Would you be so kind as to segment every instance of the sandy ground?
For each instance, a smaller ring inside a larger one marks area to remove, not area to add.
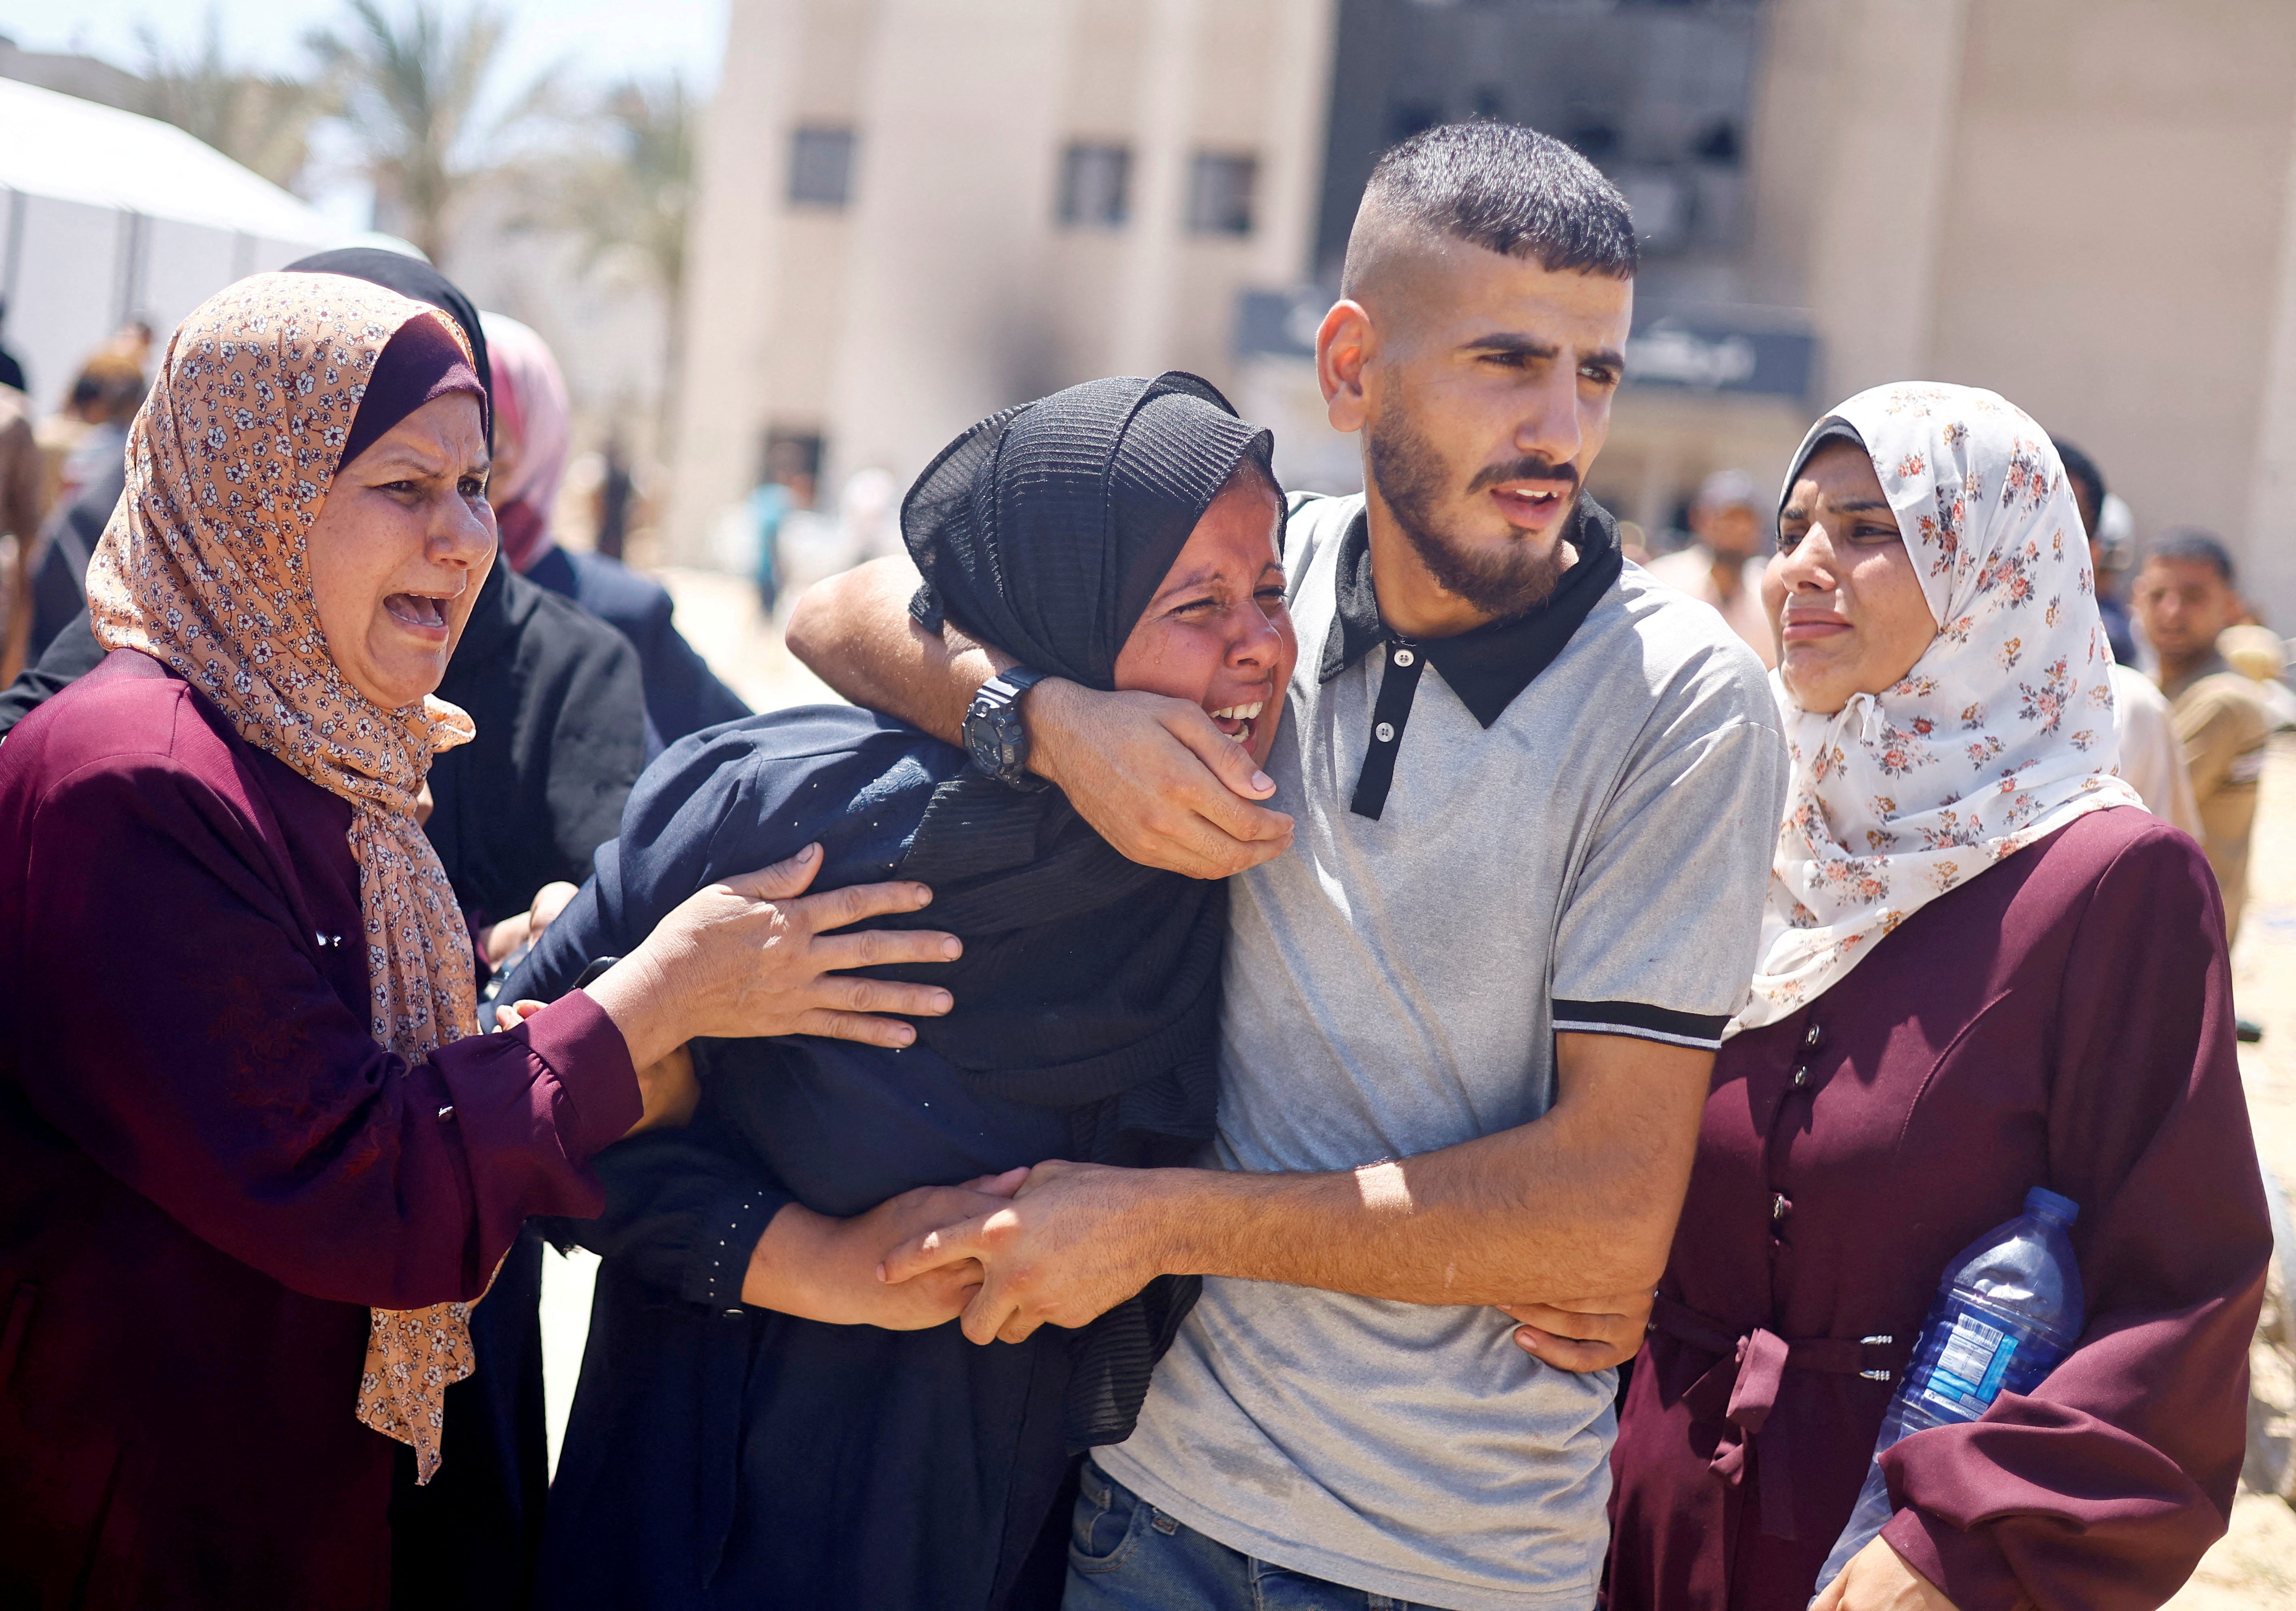
[[[2284,734],[2273,741],[2263,781],[2251,863],[2251,894],[2234,951],[2235,999],[2241,1014],[2265,1026],[2261,1043],[2240,1047],[2242,1069],[2260,1159],[2285,1187],[2296,1187],[2296,736]],[[2278,1498],[2244,1487],[2237,1499],[2229,1533],[2207,1556],[2194,1578],[2170,1605],[2177,1611],[2296,1611],[2296,1512]],[[2256,1362],[2259,1385],[2278,1400],[2276,1434],[2284,1439],[2296,1430],[2288,1419],[2285,1366],[2260,1353]]]
[[[2252,856],[2251,900],[2234,950],[2234,987],[2242,1015],[2265,1025],[2262,1043],[2241,1048],[2241,1059],[2259,1154],[2282,1182],[2296,1187],[2296,736],[2284,735],[2274,743],[2262,787],[2261,813]],[[789,655],[761,619],[753,590],[742,579],[701,569],[658,572],[676,599],[679,627],[729,684],[759,711],[835,698]],[[2174,1611],[2296,1611],[2296,1510],[2271,1494],[2243,1487],[2226,1537],[2210,1551],[2188,1585],[2169,1603]],[[544,1304],[545,1367],[553,1464],[579,1365],[596,1260],[585,1253],[568,1260],[546,1254]],[[2284,1399],[2272,1429],[2281,1438],[2296,1435]]]

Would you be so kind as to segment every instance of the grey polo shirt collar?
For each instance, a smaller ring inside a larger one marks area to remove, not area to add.
[[[1582,491],[1564,535],[1579,555],[1547,600],[1520,617],[1493,622],[1456,636],[1420,642],[1394,634],[1381,618],[1373,579],[1366,514],[1355,516],[1336,558],[1336,611],[1323,648],[1318,680],[1328,683],[1377,646],[1387,645],[1390,661],[1373,711],[1373,733],[1349,807],[1354,814],[1377,820],[1383,810],[1423,664],[1431,659],[1464,705],[1487,730],[1554,659],[1621,573],[1623,564],[1613,516]]]

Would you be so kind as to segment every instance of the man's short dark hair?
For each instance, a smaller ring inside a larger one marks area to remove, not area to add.
[[[2086,516],[2091,520],[2101,519],[2106,487],[2100,471],[2093,461],[2077,446],[2058,438],[2054,444],[2068,478],[2076,484],[2076,495]],[[2099,534],[2092,528],[2085,534],[2095,540]]]
[[[1559,140],[1518,125],[1480,120],[1433,127],[1402,141],[1381,156],[1365,187],[1362,214],[1427,229],[1504,254],[1533,258],[1549,272],[1576,271],[1624,280],[1634,277],[1639,263],[1630,210],[1618,189],[1587,159]],[[1347,291],[1361,270],[1357,241],[1352,239],[1341,289]]]
[[[2228,587],[2235,583],[2234,563],[2224,542],[2213,533],[2196,527],[2178,527],[2162,533],[2145,547],[2145,560],[2199,561],[2211,566]]]

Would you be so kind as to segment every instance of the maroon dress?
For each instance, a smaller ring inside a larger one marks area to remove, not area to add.
[[[20,724],[0,747],[0,1603],[11,1607],[381,1607],[388,1602],[388,1510],[395,1444],[355,1419],[371,1305],[406,1309],[478,1295],[529,1214],[595,1214],[603,1202],[585,1160],[636,1121],[640,1104],[624,1041],[603,1011],[578,992],[512,1033],[463,1040],[411,1067],[369,1038],[365,947],[346,803],[236,738],[209,704],[149,658],[125,650]]]
[[[2106,1611],[2160,1606],[2226,1526],[2244,1445],[2246,1359],[2272,1242],[2235,1059],[2221,902],[2199,846],[2150,814],[2123,807],[2091,813],[1917,911],[1854,970],[1794,1018],[1733,1038],[1716,1059],[1691,1186],[1648,1341],[1633,1375],[1614,1455],[1609,1611],[1801,1611],[1856,1500],[1894,1383],[1862,1374],[1898,1371],[1949,1258],[2044,1185],[2072,1198],[2088,1319],[2079,1346],[2029,1398],[2005,1394],[1980,1422],[1915,1434],[1883,1460],[1899,1510],[1883,1536],[1964,1611]]]

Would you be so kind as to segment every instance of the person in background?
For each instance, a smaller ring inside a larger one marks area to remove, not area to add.
[[[29,658],[37,656],[34,593],[37,547],[45,508],[44,474],[29,401],[18,388],[0,382],[0,683],[12,678]]]
[[[20,361],[12,350],[0,343],[0,385],[19,393],[29,393],[25,372]],[[0,332],[4,332],[8,308],[5,298],[0,298]]]
[[[1619,523],[1620,546],[1622,558],[1630,563],[1647,567],[1652,558],[1649,549],[1646,530],[1636,522],[1622,520]]]
[[[785,441],[775,443],[768,451],[766,479],[751,493],[748,506],[757,541],[756,573],[761,613],[767,625],[774,621],[779,597],[780,566],[779,544],[782,529],[790,513],[810,507],[814,494],[814,478],[805,467],[797,444]]]
[[[2101,567],[2105,549],[2102,534],[2106,490],[2100,470],[2079,450],[2059,443],[2065,474],[2087,539],[2099,609],[2115,659],[2109,673],[2120,741],[2119,774],[2136,789],[2147,809],[2198,838],[2202,830],[2190,778],[2167,699],[2136,665],[2127,609],[2105,592]]]
[[[571,443],[571,405],[562,371],[545,342],[530,328],[503,315],[482,314],[504,404],[501,417],[507,434],[496,490],[506,560],[520,575],[578,604],[620,632],[638,652],[648,716],[657,749],[701,729],[751,714],[675,628],[672,597],[661,585],[604,554],[573,551],[558,544],[552,533],[554,508]]]
[[[2108,584],[2104,521],[2108,488],[2097,465],[2078,447],[2059,438],[2054,438],[2087,539],[2096,602],[2118,664],[2134,669],[2139,663],[2128,606]]]
[[[53,509],[70,503],[82,487],[122,459],[128,429],[147,388],[144,372],[127,356],[107,349],[92,356],[75,378],[63,411],[42,424],[42,445],[53,464],[46,506]]]
[[[610,433],[601,454],[602,470],[594,495],[595,537],[594,550],[598,554],[618,560],[622,559],[631,520],[631,510],[636,500],[636,486],[621,438],[618,431]]]
[[[389,1509],[396,1451],[436,1472],[443,1386],[468,1371],[467,1315],[527,1214],[597,1212],[588,1157],[642,1123],[679,1122],[696,1095],[683,1044],[695,1036],[768,1034],[817,986],[811,961],[760,954],[766,931],[817,927],[782,871],[732,881],[693,904],[619,967],[504,1035],[480,1035],[472,938],[414,812],[433,751],[469,739],[469,717],[432,698],[494,553],[484,394],[464,336],[437,309],[347,276],[281,272],[238,282],[187,317],[134,431],[129,489],[91,565],[90,596],[104,663],[25,719],[0,754],[0,1558],[12,1606],[381,1608],[389,1592]]]
[[[2218,638],[2218,650],[2230,666],[2254,683],[2272,718],[2276,732],[2296,727],[2296,691],[2292,691],[2284,680],[2287,663],[2285,644],[2276,633],[2260,624],[2246,623],[2227,627]]]
[[[1763,616],[1760,591],[1764,521],[1759,509],[1759,495],[1751,478],[1740,470],[1724,470],[1708,477],[1690,507],[1689,519],[1694,540],[1690,547],[1651,560],[1646,568],[1654,578],[1716,609],[1768,667],[1775,663],[1773,628]]]
[[[2172,708],[2156,684],[2140,670],[2116,661],[2109,669],[2120,746],[2117,773],[2136,790],[2146,809],[2199,840],[2205,832]]]
[[[2181,527],[2163,534],[2149,545],[2133,591],[2135,613],[2160,661],[2158,684],[2169,701],[2202,826],[2202,841],[2223,895],[2226,936],[2236,939],[2247,895],[2247,869],[2266,743],[2274,723],[2254,684],[2228,666],[2217,649],[2218,635],[2237,620],[2242,609],[2230,554],[2218,536],[2195,527]]]
[[[1764,595],[1780,637],[1776,689],[1794,763],[1751,995],[1714,1065],[1687,1200],[1620,1420],[1607,1611],[2151,1611],[2175,1593],[2226,1526],[2244,1449],[2246,1359],[2273,1242],[2235,1057],[2223,911],[2198,846],[2143,811],[2113,767],[2107,648],[2066,483],[2040,428],[1996,394],[1952,385],[1893,385],[1858,394],[1812,428],[1787,475]],[[2011,1216],[2037,1184],[2071,1198],[2087,1323],[2074,1349],[2029,1396],[2004,1393],[1978,1422],[1916,1432],[1882,1456],[1896,1516],[1829,1586],[1815,1580],[1857,1502],[1882,1421],[1941,1275],[1956,1251]]]
[[[838,513],[839,543],[853,558],[848,562],[857,564],[898,554],[900,548],[900,533],[898,519],[897,487],[889,472],[872,465],[852,472],[840,492]]]
[[[28,660],[37,661],[68,625],[86,612],[86,572],[96,545],[126,487],[125,456],[100,470],[69,503],[54,511],[43,530],[31,585],[31,626],[26,650]]]
[[[149,374],[155,346],[155,333],[153,326],[148,317],[137,316],[130,319],[109,338],[101,350],[104,354],[123,358],[142,372]]]

